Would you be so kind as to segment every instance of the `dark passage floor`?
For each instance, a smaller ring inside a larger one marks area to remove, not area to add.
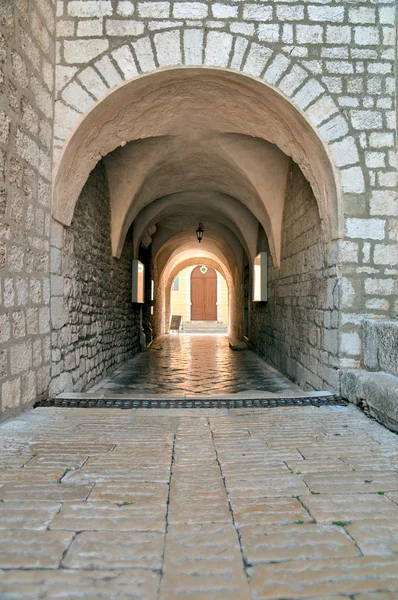
[[[218,335],[205,335],[171,334],[155,341],[146,352],[138,355],[90,390],[104,394],[114,393],[118,394],[151,395],[158,394],[179,396],[244,393],[251,391],[265,392],[270,394],[303,395],[302,390],[288,379],[267,364],[250,350],[234,351],[230,349],[227,336]]]

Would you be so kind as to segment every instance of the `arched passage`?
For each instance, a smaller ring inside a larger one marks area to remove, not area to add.
[[[266,232],[271,253],[277,264],[280,259],[281,227],[287,165],[286,156],[290,156],[298,164],[311,185],[318,203],[322,226],[329,240],[341,235],[341,200],[336,172],[327,150],[317,133],[299,110],[272,86],[248,76],[225,70],[201,68],[181,68],[160,71],[139,77],[118,87],[95,105],[82,120],[65,145],[55,169],[54,180],[53,216],[63,224],[70,225],[77,199],[88,176],[101,156],[108,156],[107,161],[112,209],[112,248],[115,256],[119,256],[127,231],[140,210],[158,198],[184,190],[197,190],[200,181],[202,191],[211,191],[236,196],[237,190],[240,202],[252,212]],[[136,169],[131,173],[132,161]]]
[[[85,117],[66,145],[55,171],[53,213],[56,220],[73,229],[74,212],[89,173],[102,155],[101,170],[105,174],[109,209],[109,250],[116,261],[127,252],[146,263],[147,297],[154,280],[154,317],[148,305],[135,311],[147,335],[151,325],[157,334],[167,331],[170,313],[168,301],[172,272],[186,260],[212,260],[224,270],[230,293],[231,333],[240,339],[245,334],[256,351],[304,385],[316,387],[319,381],[332,386],[330,373],[337,350],[330,341],[334,334],[325,331],[326,312],[334,310],[329,301],[329,288],[335,286],[337,274],[328,261],[327,245],[340,235],[341,213],[338,179],[327,149],[314,129],[299,111],[281,94],[270,86],[253,78],[225,70],[192,68],[160,71],[122,85],[97,104]],[[267,305],[254,305],[251,292],[253,260],[258,252],[268,252],[271,295]],[[319,353],[316,375],[308,369],[308,355]],[[199,247],[195,232],[199,221],[205,224],[205,235]]]

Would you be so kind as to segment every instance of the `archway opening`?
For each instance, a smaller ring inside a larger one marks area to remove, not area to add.
[[[217,269],[202,263],[182,268],[174,278],[171,285],[171,297],[170,301],[171,315],[182,316],[183,329],[184,333],[228,333],[229,315],[229,294],[228,285],[222,274]]]
[[[224,71],[204,69],[177,69],[143,77],[116,90],[90,111],[66,146],[57,169],[55,179],[54,217],[74,230],[75,225],[74,209],[86,192],[81,192],[85,179],[100,155],[104,157],[90,177],[92,187],[99,186],[99,169],[106,180],[106,208],[109,212],[109,228],[105,233],[116,264],[125,251],[145,265],[146,304],[132,309],[141,330],[140,347],[154,337],[168,332],[173,309],[170,298],[173,281],[179,272],[189,267],[215,269],[224,277],[229,290],[229,331],[234,338],[245,339],[254,350],[305,387],[334,387],[335,351],[333,334],[324,327],[334,308],[330,303],[330,290],[336,283],[337,272],[329,267],[327,247],[339,234],[339,195],[328,153],[316,133],[297,110],[272,88],[251,78]],[[258,303],[253,300],[253,262],[258,253],[266,253],[268,260],[268,300]],[[191,320],[209,320],[218,314],[204,300]],[[199,222],[204,223],[204,237],[199,245],[195,233]],[[102,352],[109,337],[106,330],[97,342]],[[131,281],[127,276],[123,281],[124,294],[128,291]],[[106,273],[100,271],[95,277],[103,284]],[[309,357],[315,358],[316,374],[311,370]],[[75,388],[85,384],[77,378]],[[70,183],[67,194],[64,186],[68,179]]]

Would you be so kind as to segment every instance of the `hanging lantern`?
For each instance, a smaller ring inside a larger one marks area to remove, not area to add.
[[[204,228],[202,223],[199,223],[198,227],[196,231],[196,235],[199,243],[200,243],[203,237]]]

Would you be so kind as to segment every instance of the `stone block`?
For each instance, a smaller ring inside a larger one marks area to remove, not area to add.
[[[34,537],[29,530],[19,530],[11,531],[0,530],[0,561],[3,568],[13,569],[18,568],[24,569],[41,568],[58,568],[64,552],[68,547],[73,537],[71,533],[67,532],[41,531],[36,531]]]
[[[132,53],[129,46],[125,45],[112,52],[112,56],[118,65],[120,69],[124,75],[126,79],[134,78],[138,73]]]
[[[154,1],[156,2],[140,2],[138,5],[138,12],[139,16],[144,18],[159,19],[168,19],[170,15],[170,2],[158,1],[160,2]]]
[[[144,30],[144,24],[137,21],[131,20],[122,20],[106,19],[106,23],[105,27],[107,36],[112,36],[122,37],[129,36],[137,36],[142,34]]]
[[[68,2],[67,9],[68,15],[75,17],[102,17],[108,15],[112,15],[112,4],[110,0],[72,0]]]
[[[109,40],[101,38],[95,38],[97,39],[84,40],[64,41],[64,50],[65,60],[67,64],[83,64],[91,60],[109,48]],[[91,2],[81,2],[81,4],[88,4]]]
[[[347,218],[345,227],[346,231],[346,235],[350,238],[356,238],[378,240],[384,239],[385,233],[385,220],[381,219],[375,219]]]
[[[246,60],[244,66],[243,70],[244,72],[256,77],[260,76],[272,54],[272,51],[257,44],[252,43]]]
[[[111,88],[121,83],[122,79],[108,56],[105,56],[99,60],[95,64],[96,68],[105,80],[109,86]]]
[[[393,375],[398,376],[398,321],[386,320],[376,320],[366,319],[363,321],[364,351],[363,362],[365,367],[372,370],[385,371]]]
[[[180,38],[180,33],[177,31],[170,31],[172,32],[159,33],[154,36],[154,42],[159,66],[164,67],[178,65],[182,62]]]
[[[98,19],[93,19],[81,21],[78,21],[77,28],[77,37],[100,37],[103,33],[103,18],[96,18]]]
[[[232,47],[233,38],[230,34],[222,32],[210,31],[207,35],[205,53],[205,65],[211,66],[226,67],[228,64],[230,54]]]
[[[74,569],[104,569],[112,565],[113,569],[139,567],[147,569],[160,569],[162,565],[164,542],[164,537],[162,533],[153,531],[149,532],[131,532],[123,531],[117,532],[107,531],[99,532],[83,532],[77,535],[62,563],[66,567]]]
[[[329,22],[340,22],[344,20],[344,6],[330,6],[322,5],[318,6],[314,5],[308,5],[308,13],[310,21]]]
[[[255,4],[245,3],[243,7],[243,17],[245,20],[264,21],[272,21],[272,6]]]
[[[205,3],[199,2],[175,2],[173,9],[173,17],[177,19],[202,19],[208,16],[208,7]]]
[[[184,47],[185,65],[201,65],[203,60],[202,58],[203,48],[203,37],[204,35],[202,29],[189,29],[184,31],[183,43]]]
[[[76,110],[81,113],[88,111],[95,101],[81,85],[75,81],[74,81],[66,87],[62,93],[62,97],[66,103],[71,105]]]
[[[32,346],[31,339],[23,342],[12,345],[10,349],[10,369],[11,375],[16,375],[27,371],[31,368],[32,364]]]
[[[363,406],[369,414],[389,428],[398,432],[398,377],[384,372],[372,372],[361,370],[348,370],[342,372],[341,381],[341,395],[356,404]]]
[[[19,377],[7,381],[2,384],[2,393],[1,398],[2,400],[1,405],[2,411],[9,409],[14,409],[19,407],[21,400],[21,382]]]
[[[238,7],[222,3],[217,3],[217,2],[212,5],[212,13],[214,18],[225,19],[232,19],[238,17]]]

